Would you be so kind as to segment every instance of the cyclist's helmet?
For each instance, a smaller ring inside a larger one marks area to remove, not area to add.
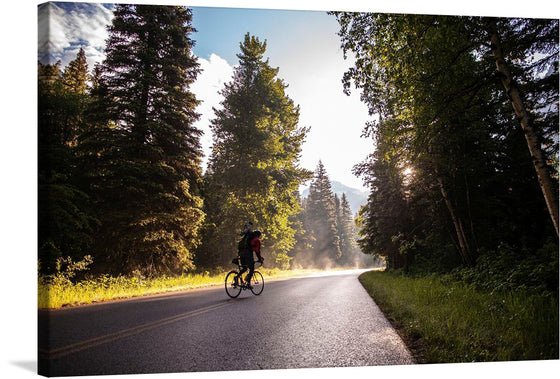
[[[260,230],[256,230],[253,232],[254,236],[259,237],[261,236],[261,232]]]

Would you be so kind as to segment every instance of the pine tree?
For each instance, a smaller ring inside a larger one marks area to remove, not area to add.
[[[224,97],[221,108],[215,110],[215,117],[212,121],[213,145],[205,180],[205,207],[208,217],[205,240],[207,244],[200,249],[200,259],[203,264],[210,266],[227,264],[235,252],[235,239],[243,224],[250,221],[263,232],[263,242],[277,265],[286,266],[291,258],[287,254],[295,243],[292,217],[299,212],[298,185],[309,177],[309,172],[298,167],[301,146],[308,130],[298,126],[299,109],[285,93],[286,84],[277,77],[278,69],[272,68],[264,57],[266,42],[261,42],[257,37],[247,34],[240,45],[239,64],[235,69],[233,80],[220,92]]]
[[[343,245],[342,241],[344,232],[344,227],[342,221],[342,216],[341,201],[337,194],[335,192],[334,197],[334,210],[336,229],[336,233],[338,237],[339,241],[339,245],[341,253],[341,259],[344,255]]]
[[[315,265],[326,267],[337,263],[342,254],[340,250],[340,241],[337,233],[337,229],[335,205],[335,197],[332,191],[330,181],[323,164],[320,160],[310,186],[309,193],[306,203],[306,225],[313,239],[313,246],[312,250]]]
[[[177,6],[118,5],[109,32],[104,63],[95,68],[93,81],[95,101],[90,108],[91,129],[83,136],[83,161],[85,166],[91,168],[87,175],[101,224],[96,239],[96,261],[100,268],[105,261],[105,269],[120,273],[138,270],[148,275],[164,272],[176,272],[193,268],[193,251],[199,241],[198,230],[203,217],[201,198],[198,193],[201,172],[200,163],[202,154],[199,140],[201,132],[192,125],[200,116],[194,111],[198,101],[188,89],[199,73],[199,66],[191,50],[194,42],[190,39],[192,14],[188,8]]]
[[[300,205],[301,211],[293,216],[293,224],[296,231],[295,238],[295,244],[293,248],[290,252],[290,255],[293,259],[292,264],[292,268],[297,268],[313,267],[315,262],[315,261],[312,255],[313,241],[314,241],[307,223],[306,199],[300,199]]]
[[[359,260],[356,242],[356,234],[352,212],[345,193],[341,194],[339,215],[337,220],[340,243],[340,247],[342,255],[341,260],[341,264],[348,265],[358,264]]]
[[[87,84],[88,68],[86,56],[82,47],[78,52],[76,59],[72,60],[65,69],[62,76],[62,80],[64,85],[69,91],[74,92],[78,94],[84,94],[87,88]]]

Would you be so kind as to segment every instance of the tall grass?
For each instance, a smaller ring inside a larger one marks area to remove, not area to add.
[[[205,273],[184,275],[173,277],[166,276],[162,277],[147,279],[138,275],[127,277],[123,276],[113,277],[107,275],[76,282],[72,280],[73,275],[58,275],[48,278],[40,277],[38,283],[38,308],[56,308],[94,303],[103,301],[170,292],[223,284],[227,271],[213,274]],[[265,276],[265,280],[273,278],[302,275],[318,270],[284,270],[259,268],[258,270]]]
[[[524,360],[559,359],[558,340],[559,336],[558,313],[558,302],[556,298],[523,291],[483,292],[461,282],[443,281],[441,277],[433,276],[414,278],[387,272],[369,272],[361,275],[359,279],[376,302],[401,333],[421,362],[432,363],[446,363]]]

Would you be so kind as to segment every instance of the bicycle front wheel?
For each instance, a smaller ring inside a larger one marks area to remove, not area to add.
[[[241,290],[241,286],[236,282],[236,280],[238,273],[237,271],[232,271],[227,274],[225,281],[225,289],[228,296],[232,298],[236,298],[240,294]]]
[[[251,292],[255,295],[260,295],[262,292],[264,288],[264,279],[261,273],[257,271],[255,271],[251,279],[251,287],[252,285]]]

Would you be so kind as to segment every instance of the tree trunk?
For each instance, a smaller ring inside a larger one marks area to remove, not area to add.
[[[453,222],[456,232],[458,240],[460,253],[462,257],[464,262],[469,265],[473,265],[474,264],[467,241],[467,239],[463,229],[461,221],[457,218],[456,214],[443,185],[443,181],[438,177],[438,182],[442,196],[447,207]]]
[[[497,30],[497,26],[495,20],[490,20],[487,24],[491,42],[492,51],[496,61],[497,70],[501,75],[501,80],[513,106],[515,113],[521,124],[538,178],[539,184],[543,193],[546,204],[557,234],[559,233],[559,224],[558,201],[554,189],[553,183],[544,154],[539,143],[538,138],[523,102],[520,92],[511,75],[502,50],[499,36]]]
[[[470,226],[471,239],[474,243],[475,251],[478,250],[478,244],[474,226],[474,223],[471,210],[471,205],[470,194],[469,185],[466,174],[464,174],[464,178],[466,193],[466,198],[468,214]]]

